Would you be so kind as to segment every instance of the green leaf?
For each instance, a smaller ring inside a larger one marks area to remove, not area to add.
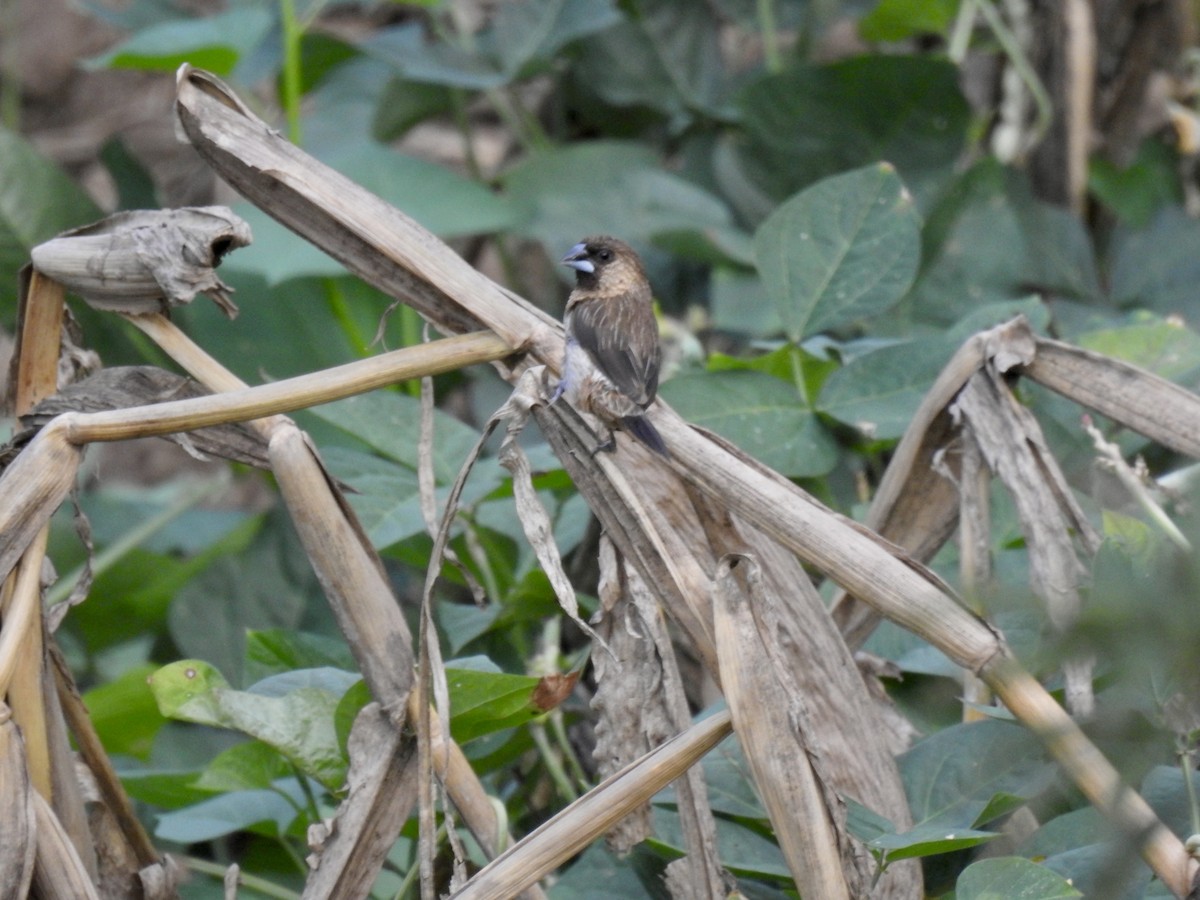
[[[1151,137],[1144,141],[1134,162],[1124,169],[1096,155],[1089,164],[1088,191],[1112,211],[1123,224],[1133,228],[1143,228],[1162,207],[1182,202],[1179,175],[1180,158],[1175,149],[1157,137]]]
[[[579,58],[571,73],[581,89],[616,107],[646,106],[670,117],[673,128],[680,129],[693,118],[695,109],[729,118],[733,111],[723,109],[726,81],[719,43],[719,21],[704,4],[666,0],[648,0],[637,5],[637,15],[591,37],[579,47]]]
[[[184,585],[211,566],[216,559],[244,550],[260,526],[260,519],[247,519],[232,532],[194,556],[181,556],[178,546],[162,548],[161,553],[138,549],[131,550],[111,567],[97,576],[89,595],[93,602],[81,604],[70,611],[69,620],[73,630],[77,629],[89,651],[95,652],[141,635],[162,633],[167,622],[171,604]],[[100,520],[95,519],[96,529],[103,530]],[[55,551],[55,561],[64,558]],[[77,541],[72,533],[70,542]]]
[[[149,664],[133,668],[116,679],[86,692],[82,698],[98,735],[109,754],[124,754],[143,759],[148,759],[155,737],[166,721],[159,712],[147,678],[157,667]]]
[[[712,273],[710,285],[710,312],[713,327],[720,330],[760,337],[780,333],[783,328],[778,307],[770,301],[760,276],[719,266]]]
[[[743,173],[763,192],[779,200],[822,178],[879,161],[888,161],[908,180],[947,172],[961,153],[970,119],[969,108],[958,87],[958,69],[951,62],[934,58],[873,55],[855,58],[822,67],[802,67],[753,81],[741,96],[745,136],[735,149]]]
[[[163,715],[176,719],[240,731],[264,742],[280,752],[303,771],[311,775],[331,790],[339,788],[345,776],[346,762],[340,751],[334,725],[334,715],[337,704],[348,685],[337,693],[322,687],[299,687],[281,696],[232,689],[216,669],[201,660],[183,660],[162,668],[152,676],[151,687]]]
[[[394,391],[377,391],[314,407],[312,413],[414,472],[418,465],[418,445],[420,434],[420,400]],[[439,483],[452,483],[459,468],[478,439],[478,432],[447,413],[435,409],[434,420],[434,469]]]
[[[920,825],[903,833],[883,833],[867,842],[869,847],[882,852],[888,863],[906,859],[927,857],[967,849],[987,842],[998,836],[997,832],[980,831],[971,829],[954,829],[940,828],[935,825]]]
[[[625,900],[656,900],[661,894],[651,891],[640,881],[634,857],[647,851],[635,847],[632,855],[621,858],[616,857],[601,841],[590,847],[556,879],[551,894],[554,900],[610,900],[616,896]]]
[[[758,267],[768,294],[778,307],[788,335],[793,342],[880,313],[898,302],[913,282],[920,259],[920,222],[910,197],[891,165],[879,164],[827,179],[809,188],[779,207],[760,227],[754,240]]]
[[[929,212],[923,235],[923,268],[906,304],[915,322],[944,326],[957,321],[981,305],[1003,302],[1028,296],[1031,289],[1025,275],[1038,265],[1031,257],[1016,208],[1031,202],[1027,188],[1007,169],[989,158],[956,177]]]
[[[399,209],[439,236],[447,238],[495,232],[512,227],[517,221],[508,201],[480,183],[454,173],[440,165],[400,153],[374,141],[351,141],[326,154],[322,161],[350,177],[360,185]]]
[[[275,781],[290,774],[292,770],[278,750],[260,741],[247,741],[219,753],[195,781],[195,787],[209,791],[224,793],[243,790],[269,789]]]
[[[543,242],[553,252],[563,252],[575,241],[588,234],[611,233],[635,244],[650,242],[655,236],[730,226],[730,212],[720,200],[701,188],[662,169],[649,146],[630,142],[596,141],[532,153],[504,175],[505,189],[522,218],[517,230]]]
[[[168,616],[170,634],[182,652],[206,659],[240,682],[245,655],[244,644],[247,629],[294,628],[298,626],[310,601],[324,602],[315,575],[294,534],[282,521],[281,514],[276,512],[271,525],[262,529],[249,548],[237,556],[222,556],[199,576],[183,587],[172,601]]]
[[[958,8],[958,0],[880,0],[873,10],[858,21],[859,34],[864,40],[872,42],[892,42],[904,40],[921,34],[945,34]]]
[[[600,32],[622,20],[613,0],[511,0],[498,7],[492,30],[483,36],[481,44],[498,59],[500,68],[511,77],[516,77],[533,60],[548,62],[561,48],[581,38]]]
[[[1053,776],[1053,766],[1045,760],[1044,752],[1035,738],[1020,726],[994,721],[955,725],[931,735],[898,758],[898,762],[914,818],[921,824],[956,832],[988,823],[983,815],[998,793],[1029,799],[1043,790]]]
[[[1078,336],[1074,341],[1081,347],[1134,364],[1166,379],[1180,381],[1200,368],[1200,336],[1180,320],[1164,319],[1150,313],[1134,313],[1134,321],[1129,324],[1087,332]]]
[[[1196,320],[1200,305],[1195,286],[1200,280],[1200,224],[1187,213],[1181,205],[1166,206],[1141,230],[1119,227],[1112,237],[1110,290],[1113,301],[1124,308],[1147,307],[1165,315],[1178,314],[1189,320]]]
[[[335,711],[334,722],[338,745],[343,755],[349,758],[347,746],[349,737],[356,719],[363,708],[373,700],[369,689],[365,681],[360,679],[347,690],[338,703]]]
[[[253,790],[232,792],[159,816],[155,834],[157,838],[182,844],[189,844],[212,840],[235,832],[252,829],[273,836],[283,835],[296,818],[306,799],[296,779],[288,779],[271,790]]]
[[[275,21],[268,8],[251,6],[232,9],[204,18],[171,20],[152,25],[136,33],[107,52],[89,61],[91,67],[103,67],[173,71],[185,62],[227,77],[240,60],[257,47],[267,36]]]
[[[776,842],[742,823],[719,817],[715,819],[718,857],[722,865],[736,875],[777,880],[784,879],[791,880],[792,874]],[[653,810],[654,837],[650,844],[668,849],[681,856],[687,852],[678,813],[674,810],[656,806]]]
[[[356,664],[353,656],[343,640],[324,635],[280,629],[248,630],[245,637],[245,679],[253,683],[273,675],[281,674],[295,670],[327,667],[348,670],[354,669]]]
[[[828,473],[836,462],[837,450],[835,442],[793,386],[769,375],[751,371],[728,371],[676,377],[662,386],[661,394],[685,419],[697,425],[713,430],[765,464],[790,477],[814,477]]]
[[[470,90],[487,90],[501,87],[524,75],[532,63],[547,63],[566,45],[620,21],[613,0],[519,0],[499,6],[491,27],[474,36],[474,50],[468,50],[449,42],[427,42],[423,26],[407,24],[379,31],[360,45],[365,52],[388,63],[409,81]]]
[[[42,156],[21,136],[0,126],[0,226],[0,272],[14,273],[29,260],[29,253],[32,248],[66,230],[99,218],[102,214],[83,191],[56,165]],[[0,300],[15,299],[15,280],[10,273],[0,286]]]
[[[830,375],[820,395],[820,411],[856,429],[869,439],[888,440],[899,438],[907,428],[930,386],[946,363],[960,345],[960,341],[944,338],[927,338],[882,348],[854,359]]]
[[[464,743],[480,736],[522,724],[546,712],[533,704],[533,694],[539,683],[538,678],[454,667],[449,664],[446,671],[451,703],[451,731],[457,741]]]
[[[956,900],[1051,900],[1083,896],[1070,883],[1048,868],[1019,857],[1003,857],[978,861],[967,867],[957,879],[955,894]]]

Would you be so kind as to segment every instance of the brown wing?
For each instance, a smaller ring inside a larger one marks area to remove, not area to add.
[[[617,296],[583,298],[570,307],[572,332],[579,344],[589,355],[598,368],[624,394],[640,406],[647,407],[656,395],[661,358],[661,351],[656,324],[647,290],[644,297],[637,291]]]

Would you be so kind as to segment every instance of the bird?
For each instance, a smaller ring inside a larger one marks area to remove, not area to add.
[[[571,248],[561,263],[575,270],[576,285],[569,296],[564,317],[566,344],[562,376],[550,403],[564,394],[573,407],[598,419],[607,430],[607,436],[592,452],[615,450],[614,429],[623,430],[660,455],[670,457],[661,435],[644,414],[656,396],[662,355],[652,303],[652,291],[640,258],[628,244],[611,236],[596,235],[582,240]]]

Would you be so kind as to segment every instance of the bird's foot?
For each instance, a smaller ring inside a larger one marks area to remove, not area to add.
[[[591,449],[590,453],[593,457],[602,452],[611,453],[616,450],[616,445],[615,434],[611,431],[609,431],[606,438],[598,443]]]

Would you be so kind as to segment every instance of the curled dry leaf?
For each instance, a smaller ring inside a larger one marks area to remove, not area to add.
[[[40,428],[59,414],[72,411],[94,412],[135,407],[170,401],[210,396],[211,392],[190,379],[152,366],[133,366],[104,369],[40,402],[22,421],[32,428]],[[229,423],[186,432],[173,433],[162,436],[179,444],[191,455],[202,460],[219,457],[261,468],[269,468],[266,440],[257,432],[241,423]],[[16,435],[14,442],[31,439],[30,435]]]
[[[547,712],[557,707],[569,697],[579,678],[580,673],[576,671],[567,673],[551,673],[540,678],[532,696],[532,702],[535,707],[543,712]]]
[[[98,222],[66,232],[30,251],[35,269],[66,286],[96,308],[136,315],[154,313],[191,302],[197,293],[207,294],[230,319],[236,316],[237,308],[228,297],[232,290],[217,277],[214,271],[226,253],[252,243],[250,226],[224,206],[182,208],[171,210],[141,210],[117,213]]]

